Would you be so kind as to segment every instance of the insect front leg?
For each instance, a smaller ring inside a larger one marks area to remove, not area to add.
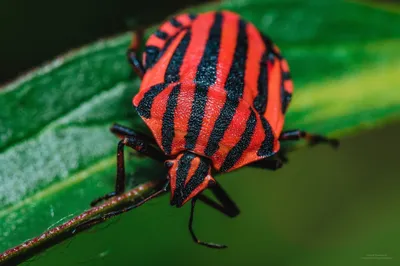
[[[195,243],[206,246],[212,248],[217,248],[219,249],[228,247],[226,245],[207,242],[202,241],[198,239],[194,232],[193,228],[194,212],[196,201],[200,200],[209,206],[213,208],[230,217],[236,217],[240,212],[236,204],[232,200],[229,196],[222,188],[217,182],[215,184],[209,187],[209,188],[213,193],[220,203],[213,200],[205,195],[201,194],[194,198],[191,203],[191,210],[189,222],[189,230],[193,240]]]
[[[133,137],[138,139],[142,139],[145,142],[152,145],[157,146],[155,139],[144,134],[137,132],[132,129],[119,124],[113,124],[110,130],[112,133],[121,139],[125,138],[126,137]]]
[[[165,161],[166,157],[163,152],[152,146],[149,143],[148,137],[144,137],[130,129],[119,125],[114,125],[111,129],[112,132],[120,137],[121,139],[118,144],[117,151],[117,173],[115,187],[115,191],[109,193],[91,202],[91,207],[102,201],[125,192],[125,174],[124,151],[124,147],[127,146],[153,159],[161,162]]]
[[[280,141],[298,140],[303,139],[307,140],[310,145],[313,145],[321,143],[326,143],[331,145],[332,147],[337,148],[339,145],[339,141],[336,139],[332,139],[319,135],[311,134],[304,131],[298,130],[291,130],[283,132],[282,132],[279,138]]]
[[[129,62],[134,72],[142,79],[144,75],[145,71],[140,59],[137,54],[143,41],[143,37],[144,33],[142,29],[138,29],[135,33],[132,39],[130,47],[128,48],[127,55],[128,62]]]
[[[229,196],[223,188],[217,183],[213,184],[209,188],[214,195],[220,203],[220,204],[206,196],[207,195],[200,194],[197,198],[209,206],[232,218],[237,216],[240,212],[240,211],[236,204]]]

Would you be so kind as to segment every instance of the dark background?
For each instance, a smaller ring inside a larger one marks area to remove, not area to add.
[[[20,0],[2,0],[0,4],[0,67],[0,84],[7,82],[26,71],[47,61],[60,54],[107,36],[126,31],[131,27],[139,25],[148,25],[160,21],[165,17],[186,6],[198,4],[207,1],[195,0],[174,0],[170,1],[156,0],[147,1],[127,0],[98,1],[94,0],[76,0],[62,1],[42,0],[38,1]]]

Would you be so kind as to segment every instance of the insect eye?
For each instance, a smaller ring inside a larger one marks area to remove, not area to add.
[[[216,181],[213,179],[211,179],[208,183],[208,187],[207,185],[208,188],[212,187],[216,185]]]
[[[168,160],[169,161],[165,161],[164,166],[169,169],[170,168],[173,166],[173,162]]]

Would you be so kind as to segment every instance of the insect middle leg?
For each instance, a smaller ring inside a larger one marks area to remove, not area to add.
[[[216,184],[208,188],[213,192],[213,193],[217,199],[220,203],[213,200],[205,195],[201,194],[196,197],[197,198],[192,199],[191,206],[191,211],[189,221],[189,230],[193,240],[195,243],[206,246],[212,248],[219,248],[219,249],[228,247],[226,245],[207,242],[202,241],[197,238],[194,232],[193,228],[194,212],[196,201],[200,200],[209,206],[221,212],[229,217],[233,217],[237,216],[240,212],[237,206],[232,200],[229,196],[222,188],[217,182]]]
[[[319,135],[311,134],[304,131],[298,130],[288,130],[290,131],[286,131],[282,132],[279,138],[280,141],[298,140],[303,139],[307,140],[310,145],[313,145],[321,143],[326,143],[331,145],[332,147],[337,148],[339,145],[339,141],[336,139],[332,139]]]
[[[277,159],[266,158],[249,164],[246,166],[257,168],[259,168],[271,170],[276,170],[280,169],[285,161],[286,158],[283,157],[279,154]]]
[[[91,202],[91,207],[102,201],[110,198],[116,195],[123,193],[125,189],[125,172],[124,151],[124,147],[127,146],[153,159],[161,162],[165,161],[166,158],[162,151],[159,150],[153,146],[149,142],[149,138],[144,137],[130,129],[116,124],[111,129],[112,132],[121,138],[118,144],[117,151],[117,173],[115,186],[115,190]]]
[[[128,62],[129,62],[134,72],[142,79],[144,75],[145,71],[140,59],[137,54],[143,41],[144,30],[140,29],[135,32],[135,33],[132,39],[130,47],[128,48],[127,55]]]

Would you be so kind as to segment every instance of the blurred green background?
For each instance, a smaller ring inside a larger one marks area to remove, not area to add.
[[[230,219],[200,204],[196,210],[195,229],[198,236],[204,240],[227,244],[228,250],[211,250],[192,244],[187,228],[189,205],[179,209],[170,208],[167,197],[155,200],[136,210],[65,242],[30,260],[26,265],[204,265],[325,265],[400,265],[400,186],[398,158],[400,124],[395,124],[342,139],[341,150],[333,151],[327,147],[316,147],[295,152],[289,155],[290,163],[278,172],[266,172],[261,170],[245,169],[220,177],[220,182],[236,201],[242,212],[238,218]],[[50,1],[5,0],[0,3],[1,58],[0,83],[8,81],[24,71],[48,60],[61,53],[95,40],[126,30],[129,23],[146,24],[158,22],[167,15],[183,7],[200,2],[195,0],[169,1],[167,5],[162,1],[70,1],[62,3]],[[65,190],[58,198],[59,204],[70,199],[71,192]],[[94,185],[89,178],[85,185]],[[292,1],[297,5],[301,5],[301,1]]]
[[[10,80],[20,74],[51,59],[56,56],[83,45],[114,34],[127,31],[131,26],[146,25],[160,21],[165,17],[185,6],[206,2],[199,0],[170,0],[167,5],[163,0],[146,1],[110,0],[99,1],[91,0],[71,0],[62,2],[47,0],[34,1],[24,0],[2,0],[0,4],[0,31],[2,35],[0,46],[1,61],[0,76],[0,84]]]
[[[400,253],[400,197],[399,192],[400,184],[398,159],[391,150],[399,146],[399,141],[390,137],[400,134],[399,124],[343,139],[340,150],[334,151],[328,147],[317,147],[294,152],[289,156],[290,164],[276,172],[246,169],[221,176],[218,180],[230,194],[241,209],[241,214],[233,220],[199,203],[195,215],[195,231],[200,239],[227,244],[228,248],[224,250],[214,250],[193,244],[187,228],[190,206],[185,206],[180,209],[170,208],[168,195],[154,200],[133,211],[79,235],[59,245],[32,259],[23,265],[218,265],[271,265],[294,266],[328,266],[399,265]],[[68,201],[74,192],[68,190],[57,196],[58,204]],[[96,185],[92,180],[88,179],[84,186]],[[379,260],[371,258],[374,254],[384,256]]]

